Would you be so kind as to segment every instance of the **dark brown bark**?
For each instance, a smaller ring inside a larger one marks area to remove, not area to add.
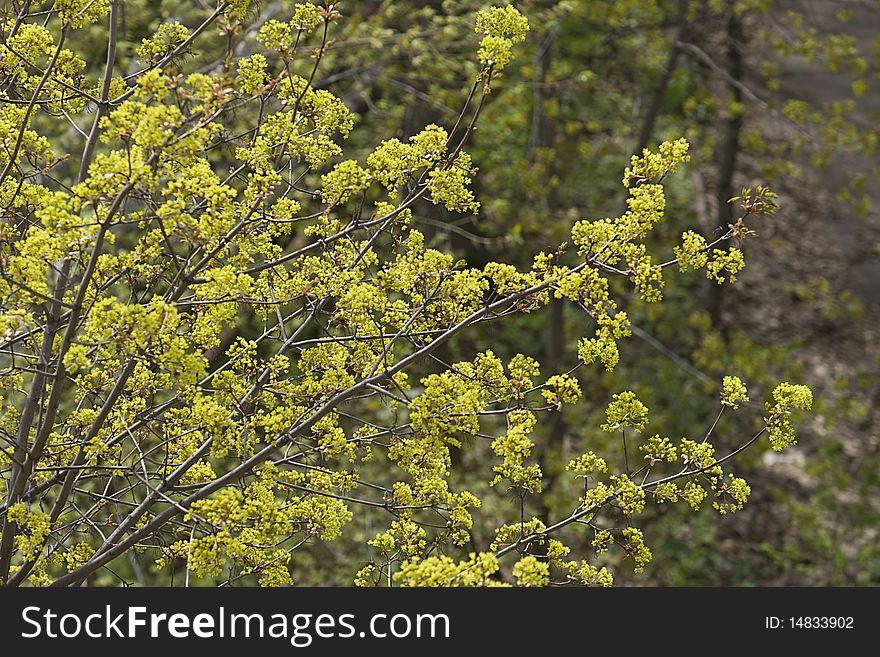
[[[723,233],[733,220],[733,208],[729,202],[734,195],[734,185],[743,119],[742,112],[737,110],[730,114],[724,123],[717,158],[717,167],[718,175],[716,192],[717,214],[716,230]],[[726,59],[725,64],[728,80],[728,90],[734,104],[742,103],[742,84],[744,73],[744,65],[742,51],[744,36],[742,20],[733,7],[729,2],[726,32]],[[707,299],[707,309],[715,325],[720,319],[722,300],[722,287],[710,281]]]
[[[649,106],[644,116],[635,149],[633,154],[641,154],[644,149],[648,147],[658,119],[661,113],[663,101],[672,78],[679,65],[682,53],[682,43],[687,40],[687,35],[689,23],[687,17],[687,3],[683,0],[679,2],[677,25],[661,77],[654,89]]]

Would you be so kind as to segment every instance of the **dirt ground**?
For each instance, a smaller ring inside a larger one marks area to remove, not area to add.
[[[723,323],[745,331],[759,344],[799,344],[792,352],[817,399],[817,410],[808,424],[797,449],[764,455],[765,470],[757,475],[768,484],[784,484],[798,502],[816,508],[820,525],[844,545],[837,546],[843,557],[841,563],[809,563],[809,568],[779,573],[777,580],[767,584],[865,583],[864,553],[880,554],[875,546],[880,522],[880,486],[870,464],[880,464],[880,254],[880,179],[871,171],[880,161],[855,154],[842,154],[824,171],[807,166],[801,178],[778,185],[780,210],[757,227],[761,237],[746,244],[746,268],[724,303]],[[801,0],[782,4],[801,10],[818,32],[845,31],[854,36],[861,50],[871,54],[880,31],[880,3],[837,2],[833,0]],[[853,97],[847,77],[827,71],[822,65],[792,59],[783,61],[780,96],[805,99],[816,105]],[[777,545],[804,541],[794,516],[788,511],[769,511],[772,500],[758,498],[756,506],[731,529]],[[877,129],[880,112],[880,77],[875,69],[869,77],[870,90],[858,101],[854,120],[860,127]],[[859,172],[867,175],[865,192],[874,199],[875,208],[863,215],[836,197]],[[838,23],[834,14],[844,3],[855,12],[849,24]],[[839,444],[833,464],[828,462],[828,447]],[[755,185],[755,178],[744,174],[741,185]],[[874,563],[872,579],[880,576],[880,564]],[[755,171],[746,157],[740,169]]]

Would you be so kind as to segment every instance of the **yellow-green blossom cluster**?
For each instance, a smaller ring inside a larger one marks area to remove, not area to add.
[[[729,406],[734,409],[738,408],[739,404],[745,402],[749,401],[746,387],[742,380],[735,376],[724,376],[722,384],[721,401],[724,405]]]
[[[640,431],[647,425],[648,415],[648,408],[638,400],[632,391],[625,391],[613,395],[613,400],[606,409],[607,422],[601,426],[604,431],[612,432],[628,428]]]
[[[507,66],[511,60],[513,43],[525,40],[529,27],[528,20],[511,5],[500,7],[494,6],[477,14],[475,28],[476,32],[484,35],[479,45],[478,58],[481,64],[499,71]]]
[[[175,21],[162,24],[154,34],[149,39],[143,39],[141,44],[137,49],[137,55],[145,64],[152,65],[170,53],[184,42],[191,35],[187,27]]]
[[[792,409],[809,410],[812,406],[813,398],[811,389],[804,385],[797,385],[784,382],[778,385],[772,393],[773,401],[765,404],[767,428],[771,446],[774,451],[781,451],[797,442],[791,418]]]

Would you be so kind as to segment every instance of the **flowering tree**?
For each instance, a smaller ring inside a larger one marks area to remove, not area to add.
[[[750,236],[749,218],[774,211],[773,194],[764,188],[744,191],[737,219],[711,240],[689,230],[669,258],[654,260],[645,242],[664,214],[663,180],[688,159],[688,144],[680,139],[633,157],[622,178],[630,196],[620,217],[577,221],[568,245],[537,254],[525,272],[500,261],[476,268],[427,246],[424,235],[410,226],[413,207],[436,205],[452,213],[478,211],[479,202],[469,187],[477,171],[466,149],[484,105],[530,26],[513,7],[493,7],[477,14],[475,48],[480,67],[455,122],[427,126],[409,139],[380,140],[364,160],[346,159],[341,143],[356,123],[345,103],[315,82],[340,14],[337,4],[285,4],[285,18],[248,25],[246,0],[220,3],[193,28],[169,22],[138,46],[138,67],[124,76],[116,67],[120,3],[115,0],[58,0],[46,11],[21,2],[2,23],[0,153],[0,300],[2,527],[0,578],[8,586],[31,584],[65,586],[179,568],[202,583],[284,585],[296,580],[296,552],[350,533],[364,540],[362,567],[340,583],[366,585],[611,584],[612,576],[595,555],[618,549],[640,570],[652,559],[637,518],[647,503],[711,504],[721,515],[741,508],[750,493],[748,483],[727,471],[733,457],[766,435],[776,451],[795,443],[791,412],[812,405],[809,388],[782,382],[771,394],[758,433],[714,447],[719,418],[750,402],[743,382],[731,375],[720,382],[719,414],[681,441],[651,434],[647,408],[628,390],[612,396],[601,429],[620,437],[623,459],[615,463],[590,450],[566,466],[582,486],[564,518],[532,517],[528,502],[542,494],[542,472],[530,435],[538,420],[580,400],[579,369],[615,366],[630,323],[613,295],[617,278],[647,302],[661,302],[664,268],[701,269],[717,283],[732,282],[743,264],[742,252],[727,242]],[[586,328],[563,371],[546,372],[526,353],[505,361],[486,348],[455,364],[446,361],[447,347],[482,323],[514,322],[518,314],[540,312],[554,298],[581,310]],[[455,462],[468,450],[490,453],[479,495],[457,485]],[[69,48],[88,33],[106,40],[106,67],[97,82],[83,74],[88,65]],[[474,514],[493,513],[494,540],[479,548],[471,535]],[[561,530],[574,527],[592,537],[592,554],[572,555]],[[225,51],[200,61],[196,49],[219,26]],[[383,523],[366,534],[359,517]],[[493,497],[513,499],[508,505],[482,504]],[[242,53],[253,35],[260,52]]]

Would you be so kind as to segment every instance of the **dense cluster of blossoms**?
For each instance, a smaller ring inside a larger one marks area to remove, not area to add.
[[[636,519],[650,501],[699,506],[707,498],[721,514],[740,509],[750,493],[746,482],[725,472],[711,442],[649,435],[649,409],[630,390],[613,395],[602,430],[637,441],[641,465],[612,464],[591,451],[571,461],[567,470],[584,485],[570,515],[552,524],[536,517],[502,519],[489,550],[468,552],[481,497],[455,483],[453,455],[489,432],[494,462],[485,466],[486,484],[521,501],[543,490],[533,433],[541,415],[578,402],[582,391],[574,370],[599,361],[610,371],[619,361],[619,341],[631,333],[628,317],[612,297],[609,276],[628,280],[645,302],[661,301],[664,269],[649,254],[646,239],[665,214],[664,179],[688,161],[688,143],[679,139],[634,157],[624,176],[628,207],[620,217],[579,221],[571,231],[576,253],[538,253],[527,271],[494,261],[476,269],[434,248],[413,224],[412,206],[421,201],[454,212],[478,212],[480,205],[470,187],[476,170],[465,148],[477,111],[468,103],[452,131],[432,123],[406,140],[387,138],[361,159],[345,159],[342,144],[357,122],[341,99],[314,84],[314,71],[329,46],[328,27],[341,17],[335,4],[284,3],[288,20],[272,19],[255,31],[259,51],[222,67],[187,74],[177,56],[191,51],[194,29],[168,22],[137,47],[138,75],[114,74],[112,43],[106,79],[97,85],[80,76],[85,63],[60,45],[69,33],[101,20],[117,21],[110,0],[56,2],[61,38],[36,22],[4,23],[0,62],[4,98],[19,101],[0,108],[0,157],[0,203],[8,211],[0,227],[0,315],[2,420],[3,518],[0,581],[75,585],[128,550],[151,553],[159,570],[185,564],[186,574],[221,583],[251,576],[264,585],[286,585],[297,579],[292,554],[311,543],[340,539],[361,507],[385,512],[388,524],[364,539],[370,556],[353,580],[360,585],[612,584],[600,555],[618,548],[639,572],[653,557]],[[542,377],[540,364],[526,354],[500,359],[491,349],[433,371],[423,365],[440,347],[470,326],[545,306],[553,298],[567,300],[592,317],[594,329],[579,342],[572,370]],[[518,10],[504,5],[477,14],[480,104],[529,26]],[[97,93],[100,103],[74,174],[65,174],[64,157],[33,119],[35,111],[83,116]],[[688,231],[673,262],[733,281],[743,255]],[[806,387],[781,383],[767,406],[766,427],[774,450],[795,442],[790,410],[810,408],[811,394]],[[554,532],[575,522],[590,527],[595,554],[578,559]],[[721,393],[722,411],[749,401],[742,380],[726,376]],[[226,2],[209,18],[234,27],[247,15],[247,1]],[[304,60],[303,44],[320,37],[319,43]],[[55,184],[55,169],[72,184]],[[519,555],[507,568],[504,555]]]

